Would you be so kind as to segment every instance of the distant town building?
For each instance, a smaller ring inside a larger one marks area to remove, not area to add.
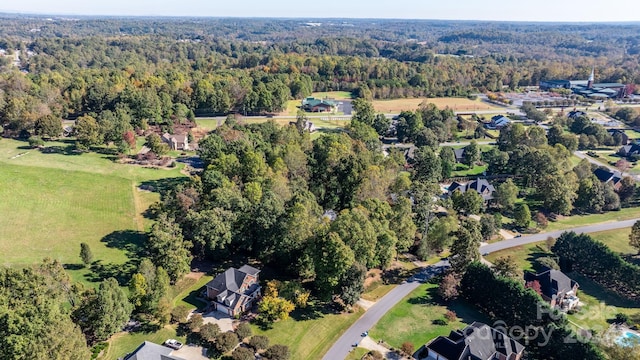
[[[587,80],[541,80],[539,86],[540,89],[546,91],[554,89],[569,89],[574,93],[588,98],[597,99],[622,98],[628,95],[626,92],[626,85],[619,83],[595,83],[595,67]]]

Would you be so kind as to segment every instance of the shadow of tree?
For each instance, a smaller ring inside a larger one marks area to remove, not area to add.
[[[77,150],[75,146],[73,145],[62,146],[58,145],[51,145],[53,146],[48,146],[41,149],[41,153],[46,154],[54,154],[73,155],[75,156],[80,155],[84,152]]]
[[[63,264],[63,268],[67,270],[80,270],[86,267],[85,266],[84,264],[70,264],[66,263],[68,264]]]
[[[144,245],[147,237],[146,233],[132,230],[123,230],[113,232],[107,235],[101,240],[107,247],[120,249],[124,251],[129,260],[125,264],[117,263],[105,263],[101,261],[94,262],[91,266],[91,273],[84,275],[89,281],[98,282],[111,277],[115,278],[120,285],[126,285],[138,266],[141,257],[145,252]]]
[[[145,181],[141,183],[140,188],[154,192],[160,193],[162,195],[166,194],[168,190],[172,189],[179,184],[188,181],[188,177],[176,177],[172,178],[166,178],[155,180],[151,180]]]

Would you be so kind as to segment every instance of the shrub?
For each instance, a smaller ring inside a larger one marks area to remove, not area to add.
[[[236,330],[236,333],[241,340],[251,336],[252,335],[252,331],[250,326],[246,323],[243,323],[239,324]]]
[[[30,146],[30,147],[35,148],[40,146],[44,146],[44,140],[38,136],[32,136],[28,138],[28,142]]]
[[[535,260],[536,266],[538,268],[544,268],[544,267],[552,269],[559,270],[560,268],[558,264],[554,258],[550,257],[541,257]]]
[[[260,350],[267,349],[269,345],[269,338],[265,336],[259,335],[257,335],[252,337],[249,341],[249,345],[255,349],[256,351]]]
[[[290,357],[290,352],[288,347],[284,345],[281,345],[277,344],[270,347],[265,351],[264,356],[265,357],[270,360],[288,360]]]
[[[410,342],[404,342],[401,346],[401,351],[407,355],[411,355],[414,353],[415,349],[414,345]]]
[[[445,319],[440,318],[432,321],[433,324],[435,325],[446,326],[448,323],[449,322]]]
[[[219,325],[214,323],[208,323],[201,326],[199,334],[202,339],[208,341],[212,341],[221,331]]]
[[[615,316],[614,321],[617,323],[626,323],[628,324],[630,322],[629,317],[627,314],[621,313],[617,313]]]
[[[216,338],[215,346],[218,351],[222,353],[227,352],[235,347],[239,342],[238,336],[232,332],[225,332],[217,335]]]
[[[201,314],[196,313],[192,315],[187,324],[188,328],[193,332],[195,332],[199,331],[204,322],[203,318]]]
[[[181,306],[176,306],[171,312],[171,321],[175,323],[186,323],[188,315],[190,311],[186,306],[180,305]]]
[[[254,352],[247,348],[243,347],[238,347],[237,349],[233,351],[232,355],[232,359],[235,360],[255,360],[255,356]]]
[[[373,350],[368,353],[369,359],[374,360],[384,360],[384,355],[378,351],[377,350]]]
[[[445,313],[445,317],[449,322],[453,322],[456,321],[457,317],[457,315],[455,311],[449,310]]]

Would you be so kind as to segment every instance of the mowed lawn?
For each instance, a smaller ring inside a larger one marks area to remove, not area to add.
[[[178,167],[170,170],[158,170],[114,163],[107,155],[92,153],[75,154],[68,151],[54,154],[46,154],[25,147],[25,143],[8,139],[1,139],[0,144],[0,248],[2,255],[0,263],[5,266],[24,266],[40,262],[45,256],[57,259],[68,267],[74,280],[86,282],[97,281],[102,277],[116,274],[121,268],[143,244],[144,232],[150,225],[150,221],[142,215],[150,204],[159,199],[159,194],[137,190],[138,185],[144,181],[157,188],[183,177]],[[99,272],[79,268],[74,265],[80,264],[79,251],[81,242],[87,242],[100,266]],[[64,143],[49,143],[64,149],[72,145]]]
[[[381,340],[395,348],[400,348],[402,344],[407,341],[412,343],[417,349],[435,337],[442,335],[448,335],[451,330],[460,329],[475,321],[487,322],[488,318],[461,301],[454,301],[446,306],[438,302],[436,293],[438,288],[437,284],[428,283],[421,285],[407,296],[382,317],[378,323],[369,331],[369,336],[376,340]],[[448,310],[456,311],[457,321],[450,322],[446,325],[435,325],[434,320],[443,319]]]
[[[615,314],[620,312],[630,315],[637,315],[640,311],[640,304],[623,298],[581,275],[577,273],[569,273],[568,276],[577,281],[579,285],[578,297],[583,305],[581,311],[567,316],[569,320],[578,327],[591,329],[602,332],[609,327],[608,321],[615,317]],[[490,254],[484,258],[491,262],[500,257],[511,256],[521,270],[533,271],[533,264],[536,258],[543,256],[555,256],[546,249],[545,241],[512,248]],[[628,244],[628,236],[630,228],[589,234],[594,238],[604,243],[614,251],[629,254],[635,252]]]
[[[548,227],[544,230],[548,232],[550,231],[561,230],[577,227],[585,226],[598,223],[611,222],[640,218],[640,207],[631,207],[629,208],[624,208],[618,211],[611,211],[600,214],[578,215],[574,215],[561,218],[556,221],[550,221]]]
[[[254,335],[263,335],[268,336],[270,340],[270,344],[281,344],[286,345],[290,348],[291,354],[291,359],[305,359],[312,360],[321,359],[337,339],[363,314],[363,309],[350,314],[339,314],[316,312],[310,309],[297,309],[292,313],[290,318],[286,320],[274,323],[272,328],[266,331],[261,329],[256,325],[252,325]]]
[[[499,108],[483,102],[479,100],[472,100],[465,98],[409,98],[407,99],[379,100],[374,100],[373,103],[374,107],[377,112],[388,113],[398,113],[402,111],[412,111],[418,109],[422,103],[434,103],[438,108],[443,109],[447,107],[455,111],[495,110],[499,110]]]

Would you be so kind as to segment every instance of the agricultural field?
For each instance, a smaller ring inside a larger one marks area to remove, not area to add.
[[[112,276],[117,278],[130,267],[137,254],[141,250],[150,221],[143,216],[148,206],[159,199],[158,193],[138,190],[138,186],[143,183],[159,188],[184,177],[180,172],[181,164],[170,170],[149,169],[130,165],[118,164],[112,161],[113,156],[96,153],[75,153],[71,151],[73,145],[62,142],[46,144],[58,148],[59,153],[45,153],[26,147],[24,142],[2,138],[0,142],[0,195],[3,200],[0,204],[0,248],[3,266],[24,266],[40,262],[45,256],[57,259],[68,268],[74,280],[90,283]],[[79,250],[81,242],[86,242],[92,250],[96,263],[91,270],[80,266]]]
[[[377,112],[388,113],[398,113],[405,110],[412,111],[418,109],[421,104],[425,102],[435,104],[438,108],[443,109],[447,107],[456,111],[462,111],[493,110],[499,111],[501,109],[490,104],[485,103],[480,100],[472,100],[465,98],[412,98],[410,99],[378,100],[374,100],[373,103],[374,107]]]

